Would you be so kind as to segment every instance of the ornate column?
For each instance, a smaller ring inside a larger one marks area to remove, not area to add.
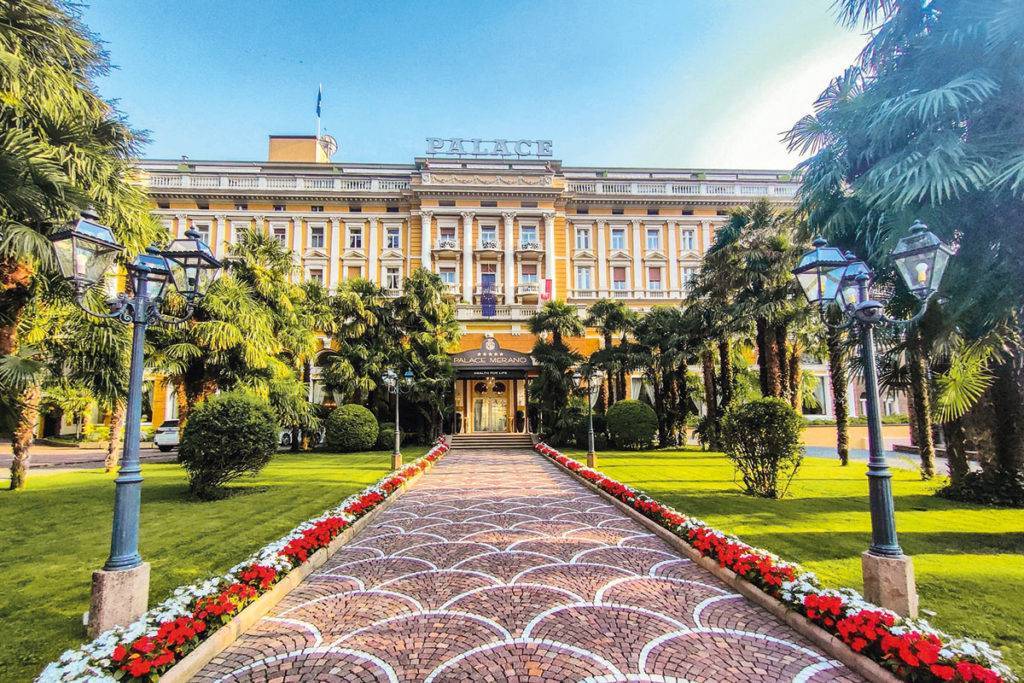
[[[515,300],[515,269],[513,235],[513,225],[515,217],[515,212],[502,212],[504,227],[504,304],[512,304]]]
[[[431,233],[432,213],[428,211],[421,211],[420,215],[421,219],[421,267],[429,271],[431,268]]]
[[[607,223],[601,219],[595,222],[596,242],[596,246],[598,261],[597,286],[602,292],[608,290],[608,281],[606,245],[606,237]]]
[[[211,237],[214,241],[213,245],[215,258],[222,260],[225,249],[225,243],[223,231],[227,229],[227,224],[224,214],[216,214],[211,217]]]
[[[641,237],[642,223],[638,218],[631,220],[632,232],[633,286],[634,290],[643,290],[645,287],[642,261],[641,257],[642,253],[642,244]]]
[[[176,222],[176,231],[174,237],[177,238],[183,238],[187,227],[187,223],[188,219],[186,214],[181,213],[175,214]]]
[[[302,264],[302,240],[303,222],[300,216],[292,219],[292,255],[296,268],[293,272],[291,278],[293,282],[301,282],[302,278],[300,271]]]
[[[369,224],[368,231],[367,249],[368,261],[368,270],[367,279],[371,282],[378,282],[378,251],[377,228],[378,219],[375,216],[368,219]]]
[[[669,269],[669,290],[679,290],[679,277],[678,258],[676,240],[677,224],[673,221],[668,221],[666,225],[668,234],[667,242]]]
[[[463,228],[462,235],[462,249],[463,253],[462,274],[462,298],[464,302],[473,303],[473,240],[473,226],[474,212],[461,212]]]
[[[340,256],[341,242],[340,219],[332,217],[328,219],[331,232],[329,250],[329,274],[327,284],[330,291],[336,290],[340,281]]]
[[[554,232],[555,212],[544,212],[543,216],[545,231],[544,243],[545,253],[545,273],[544,277],[551,280],[551,300],[556,300],[555,253],[555,243]]]

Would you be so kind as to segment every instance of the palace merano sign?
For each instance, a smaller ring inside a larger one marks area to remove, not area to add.
[[[548,158],[552,157],[552,140],[513,140],[501,139],[487,140],[475,138],[468,139],[456,138],[427,138],[426,156],[476,157],[485,157]]]

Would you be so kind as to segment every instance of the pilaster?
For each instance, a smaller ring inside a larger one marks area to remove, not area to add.
[[[431,247],[432,213],[428,211],[421,211],[420,215],[421,219],[421,267],[427,270],[431,270]]]
[[[598,220],[595,224],[595,230],[596,234],[595,239],[598,260],[597,285],[599,290],[604,291],[608,289],[608,278],[606,241],[607,223],[603,220]]]
[[[462,300],[468,303],[472,303],[473,299],[473,226],[474,212],[461,212],[463,230],[462,231],[462,248],[463,252],[462,273]]]
[[[515,288],[515,268],[514,259],[513,226],[515,218],[515,212],[502,212],[504,227],[504,304],[510,304],[514,302]]]
[[[633,285],[633,290],[643,290],[645,287],[642,260],[642,240],[641,236],[642,226],[642,222],[638,219],[632,219],[631,224],[632,237]]]
[[[679,290],[679,274],[677,244],[677,224],[673,221],[668,221],[666,226],[668,234],[667,241],[667,246],[669,258],[669,289],[674,290]]]
[[[375,283],[379,281],[378,272],[378,242],[377,227],[378,219],[370,216],[369,220],[367,245],[368,267],[367,279],[371,282]]]
[[[542,215],[544,221],[545,235],[545,241],[544,245],[545,251],[545,279],[550,279],[551,283],[551,300],[557,299],[556,288],[555,263],[555,241],[554,234],[555,212],[544,212]]]

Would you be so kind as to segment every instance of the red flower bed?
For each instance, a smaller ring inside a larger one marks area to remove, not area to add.
[[[753,547],[674,510],[641,492],[585,466],[545,444],[537,444],[536,450],[678,536],[701,554],[755,585],[790,608],[798,610],[812,622],[837,636],[853,650],[880,663],[900,678],[918,683],[941,681],[999,683],[1016,679],[1007,669],[1004,674],[969,658],[982,646],[998,661],[998,656],[983,644],[973,644],[971,656],[957,651],[936,632],[914,628],[914,624],[867,603],[851,591],[842,592],[822,589],[805,575],[798,575],[798,568],[766,551]]]

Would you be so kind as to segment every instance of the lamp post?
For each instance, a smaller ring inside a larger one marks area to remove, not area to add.
[[[915,221],[908,236],[899,241],[891,256],[908,289],[922,303],[917,313],[908,320],[896,320],[884,315],[884,303],[872,299],[869,287],[873,276],[870,268],[850,252],[844,254],[821,238],[814,240],[814,248],[804,254],[793,272],[810,303],[817,306],[826,325],[825,309],[834,302],[849,320],[839,328],[847,329],[856,324],[859,328],[867,408],[869,452],[868,468],[869,494],[872,529],[870,548],[862,555],[865,595],[869,600],[903,615],[917,616],[917,597],[912,560],[904,554],[897,537],[890,473],[885,455],[879,406],[878,382],[873,329],[880,324],[907,326],[923,318],[931,298],[935,295],[949,259],[954,252],[919,221]]]
[[[395,396],[395,438],[391,466],[394,471],[402,466],[402,456],[400,450],[400,435],[399,412],[400,394],[412,389],[414,376],[411,370],[406,369],[401,382],[394,370],[388,369],[382,376],[382,380],[390,393]]]
[[[582,390],[585,382],[586,389],[585,400],[587,405],[588,415],[588,439],[587,466],[595,469],[597,462],[595,448],[595,437],[593,425],[593,415],[591,389],[592,380],[596,377],[600,378],[601,374],[600,371],[596,371],[587,365],[582,371],[578,370],[573,373],[573,380],[577,387]]]
[[[197,232],[188,230],[184,239],[175,240],[163,251],[150,247],[127,266],[131,289],[109,301],[107,313],[91,310],[86,299],[87,292],[101,280],[123,248],[115,239],[111,229],[101,224],[97,215],[89,208],[80,217],[52,235],[51,240],[63,278],[73,286],[76,303],[90,315],[132,323],[133,328],[122,462],[116,480],[110,554],[102,570],[94,572],[88,626],[90,634],[98,634],[116,625],[128,623],[146,611],[148,600],[149,564],[142,561],[138,548],[140,506],[142,481],[139,451],[145,331],[148,325],[158,321],[177,324],[189,318],[204,289],[216,276],[221,266]],[[159,310],[166,293],[169,280],[185,300],[185,315],[181,318],[166,317]]]

